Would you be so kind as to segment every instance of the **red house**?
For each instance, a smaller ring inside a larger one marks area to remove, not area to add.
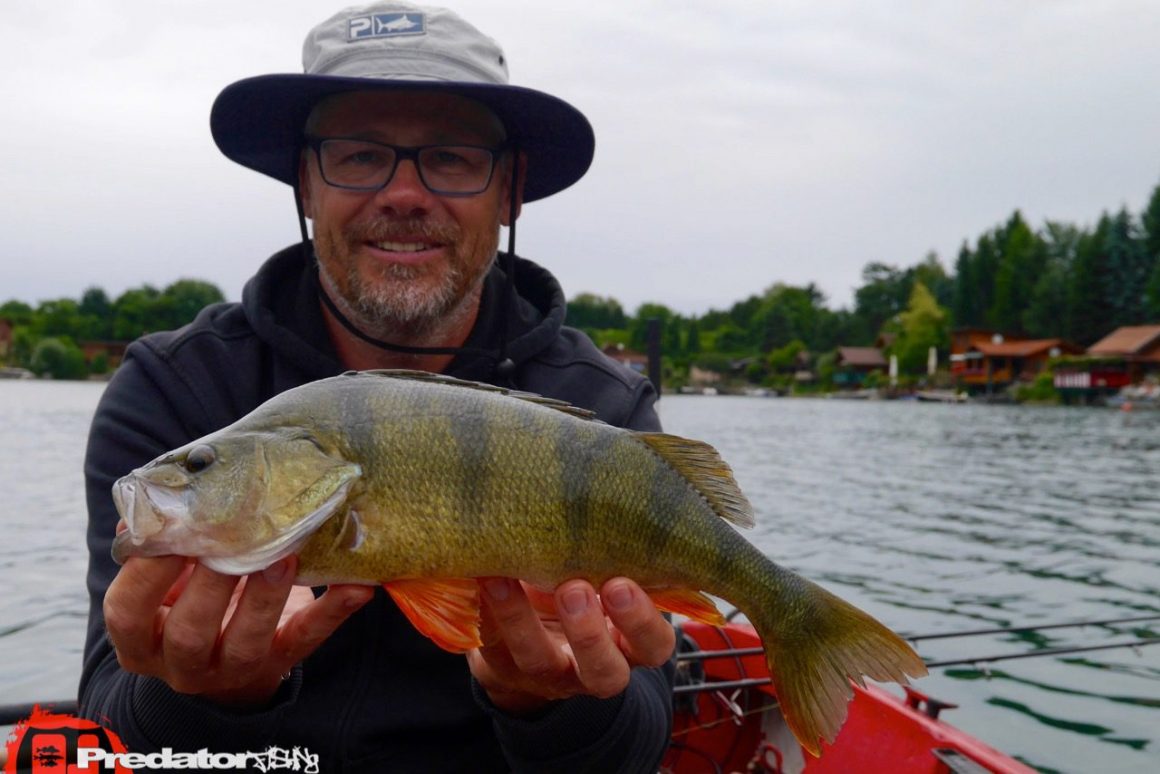
[[[960,329],[952,333],[950,364],[952,374],[961,386],[974,391],[1004,388],[1015,382],[1033,380],[1046,366],[1049,359],[1066,354],[1080,354],[1083,350],[1079,346],[1059,338],[1043,339],[1026,339],[1019,337],[1007,337],[996,332],[979,329]]]

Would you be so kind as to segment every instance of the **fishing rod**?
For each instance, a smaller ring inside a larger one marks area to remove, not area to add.
[[[1143,616],[1050,624],[1024,627],[998,627],[958,632],[915,635],[899,635],[911,642],[927,640],[978,636],[990,634],[1021,633],[1049,630],[1141,622],[1145,621],[1160,620],[1160,614]],[[677,654],[677,660],[699,660],[709,658],[751,656],[764,653],[763,647],[750,647],[707,651],[691,651]],[[1049,650],[1041,650],[1029,655],[1049,654]],[[1110,647],[1121,647],[1122,645],[1095,647],[1099,649]],[[1150,640],[1142,640],[1150,644]]]
[[[1052,655],[1062,655],[1126,647],[1137,648],[1160,643],[1160,638],[1156,638],[1094,646],[1068,647],[1040,650],[1032,652],[940,661],[925,661],[926,667],[944,667],[962,665],[974,665],[1009,660]],[[721,681],[675,686],[673,690],[674,695],[692,694],[710,691],[720,691],[739,690],[767,685],[772,682],[770,678],[749,678],[727,681]],[[760,648],[740,648],[731,650],[713,651],[691,651],[677,656],[677,661],[737,656],[756,655],[764,651]]]
[[[1118,643],[1091,646],[1051,648],[1022,653],[997,655],[993,656],[925,662],[927,667],[942,667],[962,665],[970,665],[1041,656],[1063,655],[1127,647],[1135,649],[1160,643],[1160,638],[1150,638]]]
[[[1004,633],[1021,633],[1069,628],[1075,628],[1160,620],[1160,614],[1154,614],[1145,616],[1052,624],[1020,627],[997,627],[959,632],[939,633],[920,635],[901,635],[904,639],[914,642],[926,640],[978,636],[982,635]]]

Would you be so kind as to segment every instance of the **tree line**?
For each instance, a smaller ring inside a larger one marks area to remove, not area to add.
[[[93,286],[85,290],[80,299],[60,298],[40,302],[34,307],[22,301],[10,300],[0,306],[0,318],[12,324],[12,340],[4,365],[27,368],[38,374],[62,378],[82,378],[90,373],[103,374],[109,366],[106,356],[98,355],[90,362],[86,362],[80,346],[81,342],[127,342],[149,332],[177,328],[191,321],[204,306],[225,300],[216,285],[197,279],[181,279],[160,290],[147,284],[128,290],[112,301],[102,288]]]
[[[1156,186],[1144,211],[1137,216],[1124,207],[1114,214],[1102,213],[1092,228],[1050,220],[1035,230],[1019,211],[961,247],[950,273],[933,252],[909,268],[879,261],[865,264],[851,309],[831,309],[816,285],[795,286],[778,283],[725,309],[684,317],[660,303],[645,303],[629,316],[615,298],[583,293],[570,300],[567,322],[588,332],[600,344],[616,343],[644,352],[647,319],[662,320],[667,373],[679,383],[691,366],[734,375],[768,386],[788,386],[794,372],[809,367],[825,382],[834,371],[837,346],[870,346],[885,340],[887,353],[897,355],[901,374],[924,374],[931,345],[946,353],[952,329],[971,327],[1034,338],[1061,338],[1086,347],[1123,325],[1160,323],[1160,188]]]
[[[1086,347],[1121,325],[1160,322],[1160,184],[1138,216],[1123,208],[1111,215],[1105,211],[1091,227],[1049,220],[1035,230],[1019,211],[961,247],[950,272],[933,252],[908,268],[880,261],[865,264],[851,308],[830,309],[824,294],[812,283],[802,286],[778,283],[725,309],[683,316],[661,303],[644,303],[629,315],[614,297],[582,293],[569,300],[567,323],[585,330],[601,345],[616,343],[644,352],[648,319],[661,320],[667,377],[679,384],[692,367],[732,374],[753,383],[781,387],[791,384],[795,371],[810,370],[826,382],[834,370],[837,346],[870,346],[888,339],[887,353],[897,355],[901,373],[924,374],[931,345],[945,354],[953,328],[975,327],[1037,338],[1062,338]],[[0,317],[16,326],[7,364],[73,377],[105,367],[101,362],[84,364],[78,344],[83,341],[129,341],[149,331],[172,329],[190,322],[203,306],[224,300],[219,288],[202,280],[182,279],[161,290],[145,285],[127,291],[113,301],[98,286],[87,289],[79,300],[64,298],[40,302],[35,308],[16,299],[0,305]]]

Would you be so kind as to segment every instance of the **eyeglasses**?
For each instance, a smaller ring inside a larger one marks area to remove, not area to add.
[[[448,196],[468,196],[480,193],[488,188],[496,160],[504,149],[470,145],[430,145],[410,147],[398,146],[358,139],[306,136],[307,145],[314,150],[319,160],[321,175],[328,185],[349,190],[374,191],[384,188],[391,180],[401,160],[408,159],[415,163],[421,183],[432,193]]]

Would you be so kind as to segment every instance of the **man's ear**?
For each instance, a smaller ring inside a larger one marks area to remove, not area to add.
[[[501,190],[502,200],[500,210],[500,221],[502,226],[510,226],[512,221],[511,212],[511,199],[512,167],[508,164],[507,173],[503,177],[503,185]],[[525,153],[520,153],[515,162],[518,167],[518,178],[515,207],[515,218],[519,217],[522,207],[524,184],[527,166],[527,159]]]
[[[301,197],[303,210],[305,217],[309,219],[313,219],[312,200],[308,163],[308,151],[303,151],[300,155],[298,174],[299,193]]]

